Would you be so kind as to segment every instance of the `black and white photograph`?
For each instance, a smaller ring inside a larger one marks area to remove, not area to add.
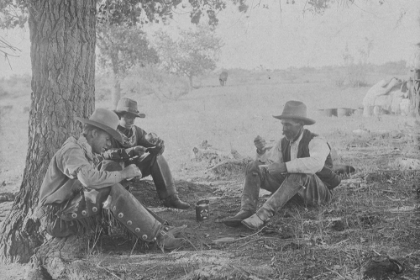
[[[420,0],[0,0],[0,280],[69,280],[92,279],[133,280],[420,280]]]

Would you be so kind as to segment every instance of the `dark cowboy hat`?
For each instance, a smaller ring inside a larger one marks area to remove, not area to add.
[[[315,120],[313,120],[309,118],[307,118],[307,110],[306,106],[303,102],[297,101],[292,101],[294,100],[286,102],[282,114],[277,116],[272,116],[275,118],[282,120],[290,120],[303,121],[305,125],[311,125],[315,123]]]
[[[89,119],[85,119],[78,117],[75,119],[85,124],[92,125],[106,132],[112,136],[116,141],[122,142],[121,136],[117,129],[119,123],[119,119],[117,115],[113,111],[102,108],[97,108],[92,114]]]
[[[138,111],[137,102],[131,99],[127,98],[121,98],[118,103],[117,106],[117,108],[113,111],[119,115],[124,112],[132,114],[140,118],[145,118],[145,114]]]

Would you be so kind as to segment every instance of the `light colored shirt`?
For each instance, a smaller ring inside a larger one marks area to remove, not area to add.
[[[60,203],[72,197],[72,193],[76,191],[73,187],[78,179],[84,188],[98,189],[110,186],[123,180],[121,173],[117,171],[113,172],[99,171],[96,167],[100,160],[92,151],[91,147],[84,136],[80,136],[78,140],[73,137],[68,138],[61,148],[56,152],[51,161],[40,189],[40,200],[41,205],[53,203]]]
[[[330,148],[324,138],[319,136],[314,137],[309,143],[309,152],[310,156],[305,158],[297,158],[299,144],[302,138],[303,134],[302,132],[296,141],[290,143],[290,161],[285,163],[288,173],[297,173],[314,174],[321,171],[330,152]],[[256,159],[265,164],[278,163],[284,162],[282,157],[281,138],[272,148],[261,155],[257,153]]]

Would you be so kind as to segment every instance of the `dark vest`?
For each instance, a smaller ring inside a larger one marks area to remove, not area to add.
[[[331,157],[331,153],[329,153],[323,167],[321,171],[315,174],[326,184],[329,189],[333,189],[339,185],[341,181],[340,177],[332,171],[333,167],[333,162]],[[309,142],[318,135],[312,133],[308,130],[304,129],[301,141],[300,142],[298,148],[297,158],[301,158],[310,157],[309,148]],[[290,161],[290,142],[284,137],[281,142],[283,161],[286,162]],[[331,150],[330,146],[328,145],[330,149]]]

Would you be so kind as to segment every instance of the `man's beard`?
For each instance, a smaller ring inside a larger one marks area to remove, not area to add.
[[[283,132],[283,134],[288,141],[292,141],[296,140],[299,136],[301,134],[302,130],[300,130],[295,134],[291,135],[291,133],[287,133]]]
[[[290,134],[291,133],[287,133],[283,132],[284,137],[289,141],[293,140],[295,136]]]

